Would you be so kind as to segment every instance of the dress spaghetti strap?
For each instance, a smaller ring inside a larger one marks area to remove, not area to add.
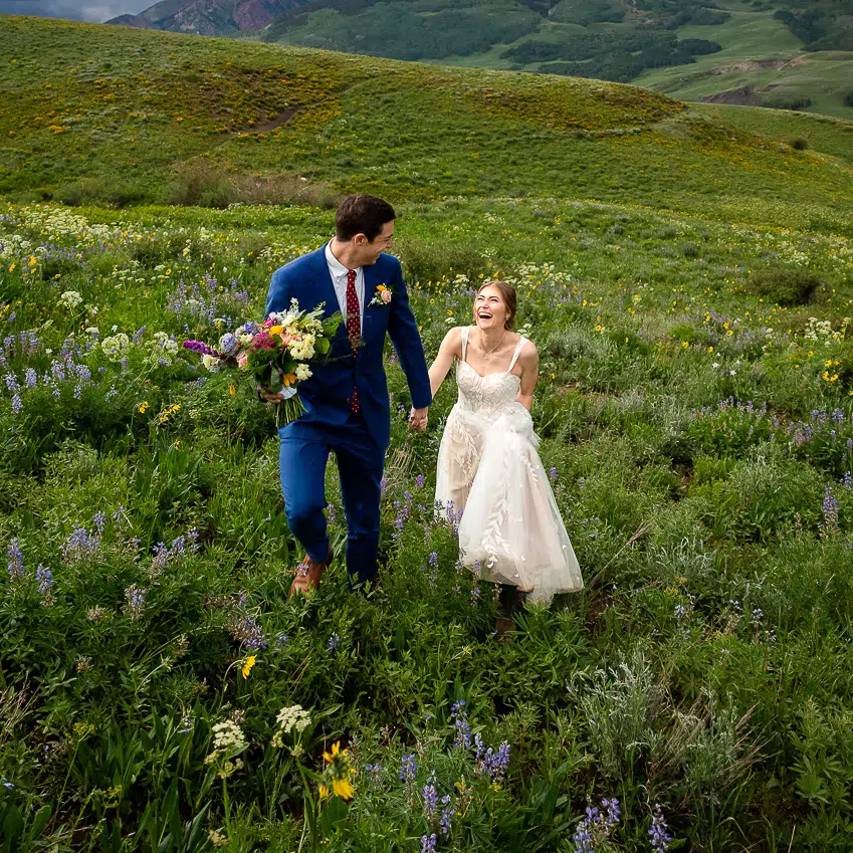
[[[461,330],[462,361],[465,362],[466,360],[466,356],[468,340],[468,336],[470,327],[465,325]]]
[[[521,351],[527,339],[522,336],[520,336],[513,353],[511,361],[506,373],[511,373],[511,372],[516,364]]]

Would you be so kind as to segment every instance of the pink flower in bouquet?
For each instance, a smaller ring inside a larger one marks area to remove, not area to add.
[[[238,368],[244,369],[248,366],[249,358],[249,354],[245,351],[241,351],[238,355],[236,359]]]
[[[255,336],[252,342],[252,347],[257,350],[264,349],[272,350],[277,348],[278,345],[275,339],[265,331]]]

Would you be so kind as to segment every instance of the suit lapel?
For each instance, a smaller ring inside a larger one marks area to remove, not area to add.
[[[373,318],[373,310],[370,306],[375,290],[375,275],[374,266],[363,267],[364,277],[364,305],[362,329],[362,338],[366,341],[368,340],[372,325]]]

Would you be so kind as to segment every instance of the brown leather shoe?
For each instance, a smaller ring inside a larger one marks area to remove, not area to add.
[[[289,595],[300,594],[305,594],[318,588],[322,575],[332,560],[332,552],[330,548],[327,560],[321,563],[313,560],[306,554],[296,569],[296,573],[291,585]]]
[[[503,641],[508,641],[516,629],[515,621],[511,618],[506,616],[497,616],[495,624],[495,635],[498,640]]]

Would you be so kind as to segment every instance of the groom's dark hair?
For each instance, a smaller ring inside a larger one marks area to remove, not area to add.
[[[362,233],[371,241],[382,231],[383,225],[396,219],[395,211],[389,203],[380,198],[363,194],[349,196],[343,200],[337,208],[336,219],[336,235],[339,240],[349,240],[357,234]]]

